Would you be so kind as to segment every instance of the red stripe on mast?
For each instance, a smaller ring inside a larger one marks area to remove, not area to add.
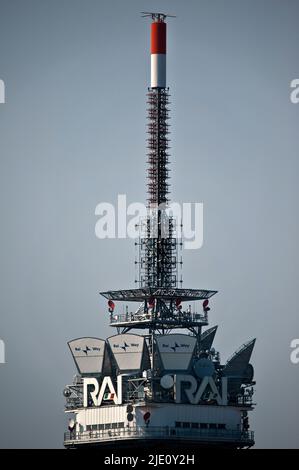
[[[153,22],[151,25],[151,54],[166,54],[166,23],[161,21],[156,21],[158,22]]]

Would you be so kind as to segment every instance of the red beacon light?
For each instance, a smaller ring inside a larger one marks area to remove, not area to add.
[[[182,302],[180,298],[177,298],[175,302],[175,307],[176,305],[177,310],[181,310],[182,308],[181,302],[182,304]]]
[[[146,412],[143,416],[144,421],[146,425],[148,425],[150,421],[151,414],[150,412]]]
[[[113,301],[111,300],[109,300],[108,303],[108,309],[110,313],[114,313],[113,312],[115,308],[115,305]]]
[[[202,305],[203,306],[203,310],[205,313],[209,311],[210,311],[209,302],[209,300],[208,299],[204,300],[204,301]]]

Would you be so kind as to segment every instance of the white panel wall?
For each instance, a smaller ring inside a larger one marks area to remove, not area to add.
[[[103,372],[105,349],[106,345],[104,340],[97,338],[86,337],[73,340],[68,343],[74,360],[78,369],[79,373],[84,374],[101,373]]]
[[[156,342],[157,346],[160,356],[163,368],[166,370],[181,370],[185,371],[188,369],[194,350],[196,343],[196,339],[197,338],[182,334],[171,334],[167,335],[162,335],[156,336]]]
[[[143,415],[147,411],[151,412],[150,426],[174,426],[176,421],[186,422],[211,423],[226,423],[226,428],[228,429],[237,430],[240,423],[240,410],[227,406],[213,406],[176,404],[165,404],[157,405],[143,406],[139,406],[136,410],[137,425],[144,425]]]
[[[144,426],[144,421],[143,417],[145,413],[149,411],[151,413],[150,426],[167,426],[174,427],[176,421],[184,422],[213,423],[225,423],[228,430],[238,430],[241,419],[241,411],[233,407],[225,406],[215,406],[176,404],[156,404],[152,405],[135,405],[133,413],[136,418],[129,426]],[[83,409],[78,412],[77,421],[82,426],[102,424],[124,422],[127,427],[127,413],[126,409],[127,405],[120,406],[111,406],[95,408]]]
[[[103,424],[121,422],[125,422],[127,415],[126,408],[127,404],[122,406],[111,406],[95,408],[90,408],[78,411],[77,420],[80,424],[84,426],[89,425]]]
[[[118,366],[120,372],[131,371],[138,371],[142,369],[142,364],[143,352],[145,347],[145,340],[143,336],[131,334],[121,334],[108,338],[108,342]]]

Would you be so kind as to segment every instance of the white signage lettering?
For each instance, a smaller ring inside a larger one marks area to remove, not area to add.
[[[114,387],[114,386],[110,377],[104,377],[100,388],[97,378],[83,378],[83,406],[88,407],[90,403],[89,396],[94,406],[101,406],[103,400],[110,400],[114,402],[114,404],[118,405],[122,404],[122,377],[120,374],[117,378],[117,394]]]
[[[202,399],[205,393],[210,392],[209,399],[215,400],[217,404],[223,406],[227,405],[227,377],[222,377],[221,387],[222,392],[221,395],[213,378],[209,376],[204,377],[199,383],[194,376],[185,374],[175,374],[172,381],[163,380],[166,378],[170,378],[173,376],[167,375],[161,378],[161,386],[166,389],[173,387],[174,391],[174,399],[176,403],[182,403],[182,390],[191,404],[198,404]],[[101,406],[103,401],[113,401],[114,404],[118,405],[122,404],[122,375],[117,376],[117,392],[110,377],[104,377],[101,384],[101,386],[96,378],[83,378],[83,407],[94,406]]]
[[[227,378],[225,377],[222,378],[222,397],[220,394],[212,377],[204,377],[198,386],[197,380],[193,376],[189,375],[175,375],[174,378],[175,384],[174,388],[175,392],[175,403],[181,403],[182,399],[181,395],[182,391],[182,384],[185,383],[184,391],[188,399],[191,404],[198,404],[207,388],[210,388],[212,398],[216,401],[218,405],[227,405]]]

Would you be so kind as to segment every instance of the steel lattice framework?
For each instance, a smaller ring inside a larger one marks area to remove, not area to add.
[[[178,258],[177,220],[167,213],[169,188],[169,137],[169,107],[169,93],[168,88],[149,88],[147,96],[148,110],[148,137],[147,141],[148,155],[147,183],[148,203],[148,217],[140,223],[139,258],[139,281],[140,287],[158,287],[165,288],[178,287],[178,265],[182,262]]]
[[[150,16],[154,19],[151,25],[151,85],[147,91],[147,135],[147,214],[139,223],[139,240],[135,242],[139,253],[135,262],[138,267],[138,276],[135,280],[138,287],[134,289],[103,292],[101,294],[113,304],[111,312],[115,311],[113,301],[140,302],[141,304],[136,312],[128,312],[128,306],[125,313],[111,316],[111,325],[126,330],[138,327],[148,329],[151,336],[158,329],[164,332],[176,328],[187,328],[200,339],[201,327],[208,324],[208,308],[201,313],[193,312],[190,303],[187,309],[183,309],[182,302],[201,300],[207,301],[216,291],[192,289],[182,289],[182,280],[178,270],[182,264],[180,249],[182,248],[181,231],[181,221],[176,218],[172,212],[169,195],[170,191],[169,146],[170,139],[169,110],[170,98],[169,89],[166,85],[166,28],[165,19],[167,15],[159,13],[144,13],[145,16]]]
[[[168,89],[150,88],[147,95],[148,111],[148,132],[149,136],[147,140],[148,142],[148,168],[147,172],[148,184],[148,201],[149,207],[155,207],[168,202],[167,196],[169,192],[169,186],[168,181],[169,177],[168,160],[169,155],[168,153],[169,141],[168,137],[169,131],[169,126],[167,121],[169,120],[169,111],[168,107],[169,101],[169,94]]]

